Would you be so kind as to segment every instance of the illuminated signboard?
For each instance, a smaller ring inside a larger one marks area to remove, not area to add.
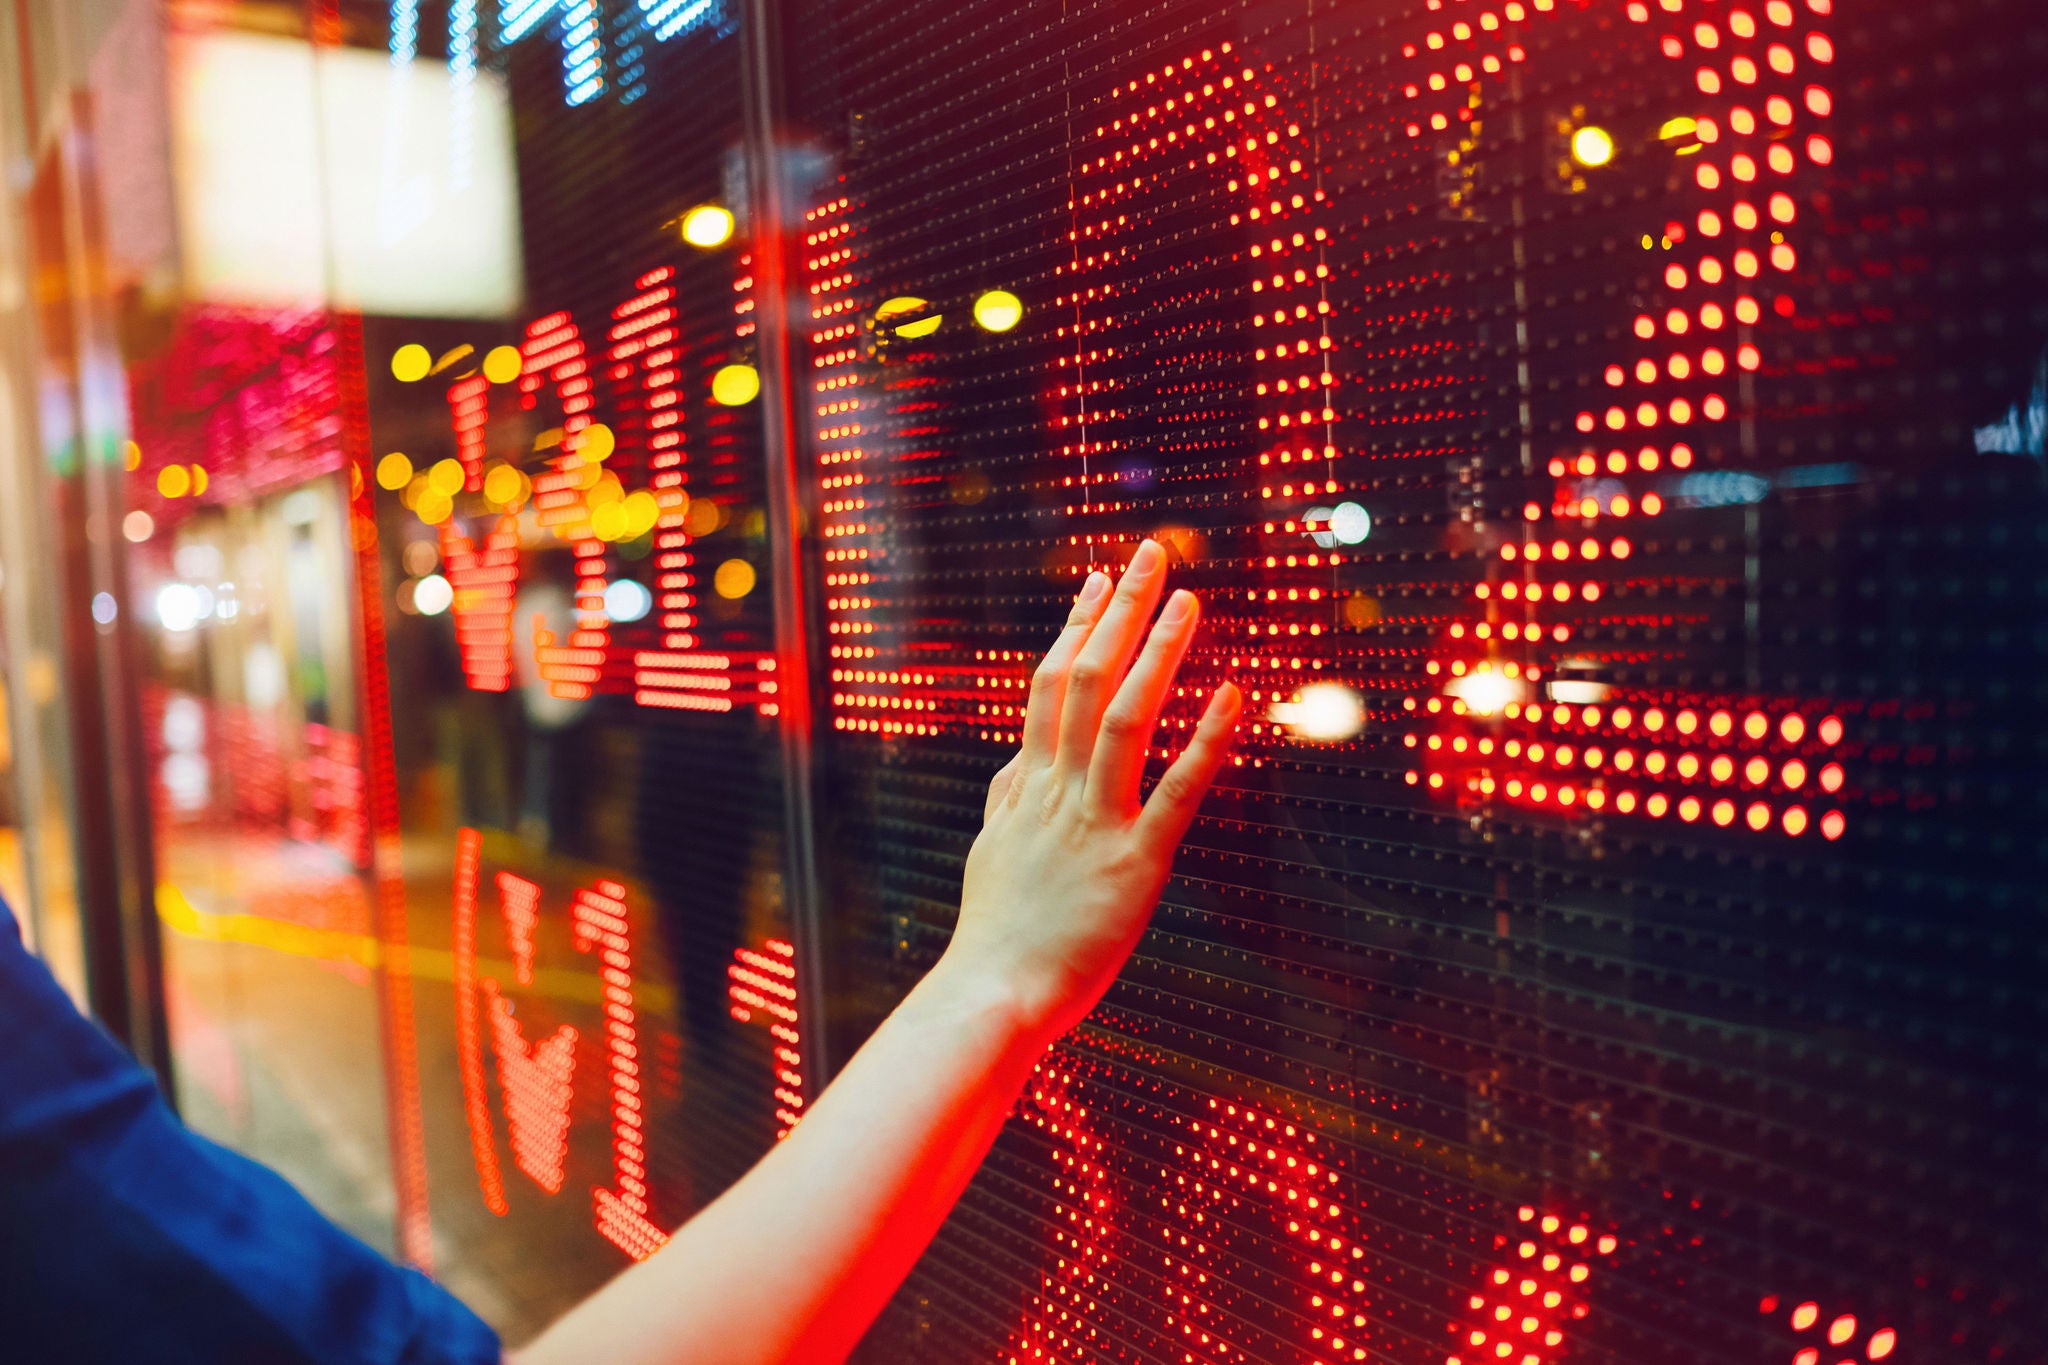
[[[187,285],[198,298],[244,306],[331,306],[381,314],[488,318],[510,316],[520,305],[522,260],[509,103],[502,78],[470,71],[442,72],[419,66],[394,67],[376,54],[253,35],[220,33],[174,38],[171,51],[172,120],[181,248]]]

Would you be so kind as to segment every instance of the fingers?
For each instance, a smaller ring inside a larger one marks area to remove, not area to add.
[[[1108,602],[1110,578],[1099,570],[1088,575],[1062,632],[1033,674],[1019,757],[1021,770],[1037,770],[1051,765],[1055,754],[1070,671]]]
[[[1069,671],[1058,730],[1056,766],[1078,779],[1087,773],[1096,744],[1102,718],[1158,600],[1164,581],[1165,553],[1157,543],[1148,539],[1137,550],[1110,600]]]
[[[991,781],[985,803],[984,822],[992,819],[997,808],[1007,799],[1021,764],[1021,752],[1009,760]]]
[[[1171,764],[1147,800],[1136,825],[1144,840],[1170,855],[1185,834],[1213,780],[1228,756],[1242,705],[1242,695],[1234,684],[1226,682],[1213,694],[1190,744]]]
[[[1105,712],[1089,768],[1085,789],[1088,809],[1096,814],[1127,819],[1137,808],[1139,786],[1149,746],[1169,688],[1196,629],[1200,610],[1193,594],[1183,589],[1171,594],[1142,651]]]

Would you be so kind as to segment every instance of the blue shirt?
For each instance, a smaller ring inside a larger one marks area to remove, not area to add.
[[[191,1362],[195,1365],[496,1365],[502,1352],[493,1331],[451,1295],[416,1270],[398,1267],[327,1220],[279,1175],[190,1132],[169,1112],[150,1074],[75,1008],[40,961],[26,951],[11,912],[0,903],[0,1359],[24,1361]]]

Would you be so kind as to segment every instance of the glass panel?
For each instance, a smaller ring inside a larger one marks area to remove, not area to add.
[[[2031,66],[1984,36],[2029,28],[2018,6],[1625,3],[1104,3],[795,4],[790,99],[827,158],[803,237],[812,314],[804,375],[825,560],[838,887],[834,988],[878,1014],[943,945],[986,781],[1015,743],[1028,673],[1088,567],[1121,563],[1142,534],[1163,538],[1210,612],[1160,749],[1177,747],[1200,687],[1228,675],[1248,694],[1247,729],[1136,959],[1092,1018],[1051,1053],[980,1178],[871,1341],[871,1359],[1490,1362],[1882,1359],[1897,1342],[1992,1361],[2038,1330],[2024,1271],[2043,1226],[2037,1153],[2011,1120],[2039,1114],[2040,1000],[2008,934],[2038,883],[2038,709],[2044,287]]]

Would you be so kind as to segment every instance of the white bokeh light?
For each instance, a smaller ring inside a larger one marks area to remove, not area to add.
[[[652,608],[653,602],[652,594],[644,585],[634,579],[626,578],[610,583],[604,594],[606,613],[614,623],[629,623],[644,618]]]

